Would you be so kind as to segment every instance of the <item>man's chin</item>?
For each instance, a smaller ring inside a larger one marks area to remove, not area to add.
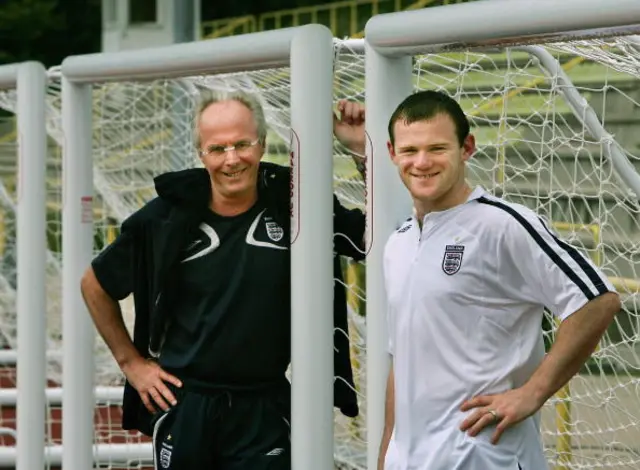
[[[413,197],[420,200],[429,201],[438,199],[442,193],[436,185],[430,186],[422,184],[412,185],[411,192]]]
[[[230,178],[224,176],[216,178],[216,185],[219,191],[224,194],[229,196],[246,194],[254,189],[256,185],[255,179],[251,178],[250,174],[245,174],[240,177]]]

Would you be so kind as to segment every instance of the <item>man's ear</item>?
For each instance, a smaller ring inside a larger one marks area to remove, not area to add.
[[[261,138],[260,144],[262,148],[261,151],[260,160],[263,157],[266,151],[266,146],[267,146],[266,142],[266,138],[265,136],[262,140]]]
[[[463,143],[463,161],[467,161],[472,157],[476,150],[476,145],[475,138],[473,134],[469,134],[465,139]]]
[[[387,147],[389,155],[393,163],[395,164],[396,156],[393,144],[389,141],[387,141]]]

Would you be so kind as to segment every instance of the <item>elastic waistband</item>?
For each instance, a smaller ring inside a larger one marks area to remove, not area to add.
[[[275,380],[270,382],[266,382],[247,384],[238,384],[216,383],[188,378],[184,378],[176,375],[182,382],[183,386],[178,388],[169,383],[174,392],[182,393],[189,392],[212,396],[229,393],[234,394],[253,394],[276,393],[285,391],[290,389],[290,383],[284,377],[280,380]]]

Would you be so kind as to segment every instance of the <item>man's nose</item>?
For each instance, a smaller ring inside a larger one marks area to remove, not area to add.
[[[231,165],[236,163],[240,161],[239,157],[235,148],[230,148],[232,149],[227,150],[225,156],[225,163]]]
[[[420,168],[429,168],[432,164],[432,160],[428,152],[424,150],[420,150],[416,155],[414,161],[414,166]]]

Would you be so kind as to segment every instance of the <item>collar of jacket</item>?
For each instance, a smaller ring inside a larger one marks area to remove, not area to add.
[[[193,209],[208,208],[211,197],[211,183],[207,170],[200,168],[195,168],[166,173],[158,176],[154,180],[156,191],[159,197],[174,206]],[[258,189],[259,197],[265,197],[273,202],[281,202],[288,201],[289,195],[290,172],[288,167],[266,162],[260,162],[258,172]]]

